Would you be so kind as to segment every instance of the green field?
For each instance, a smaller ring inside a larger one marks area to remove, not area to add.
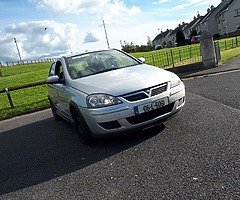
[[[3,117],[9,116],[39,108],[48,106],[47,93],[47,85],[42,85],[44,86],[40,86],[19,90],[10,92],[14,105],[13,109],[11,108],[5,93],[0,93],[0,118]],[[48,74],[50,63],[38,63],[36,64],[23,65],[8,67],[2,67],[1,70],[4,77],[0,77],[0,88],[7,88],[22,85],[24,84],[37,82],[46,80]]]
[[[14,105],[14,109],[11,108],[5,93],[0,94],[0,118],[11,116],[21,113],[49,106],[47,98],[47,86],[45,85],[39,86],[10,92],[13,100]],[[141,57],[145,57],[147,63],[155,65],[164,68],[174,67],[172,60],[174,60],[174,66],[183,65],[191,63],[195,63],[201,61],[200,48],[198,44],[181,47],[178,47],[170,49],[164,49],[156,51],[135,53],[130,54],[138,58]],[[0,89],[4,88],[8,88],[25,84],[37,82],[46,80],[48,74],[49,68],[51,63],[37,63],[35,64],[22,65],[7,67],[1,67],[2,76],[0,76]],[[240,56],[240,37],[236,38],[232,38],[225,40],[220,40],[219,43],[221,50],[222,62],[234,58],[232,57]]]
[[[131,55],[138,58],[143,57],[145,58],[147,64],[149,64],[157,66],[163,68],[168,68],[185,65],[194,63],[201,62],[200,44],[195,44],[193,45],[188,45],[180,47],[170,48],[164,49],[148,52],[131,53]]]
[[[146,63],[150,64],[164,68],[170,68],[175,66],[179,66],[186,65],[194,63],[201,62],[200,44],[195,44],[193,45],[188,45],[180,47],[170,48],[153,51],[149,52],[145,52],[131,53],[133,56],[138,58],[143,57],[146,59]],[[218,40],[220,49],[223,60],[227,60],[235,55],[236,56],[238,56],[237,52],[233,51],[230,50],[233,49],[237,50],[236,48],[240,47],[240,37],[235,37],[231,38]],[[231,56],[231,52],[232,53],[234,54]]]

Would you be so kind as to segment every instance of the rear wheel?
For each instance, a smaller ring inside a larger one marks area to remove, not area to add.
[[[61,120],[61,117],[57,114],[57,110],[53,103],[50,101],[51,111],[52,109],[53,118],[57,121]]]
[[[92,134],[88,126],[83,118],[79,112],[75,109],[73,109],[71,113],[72,113],[72,115],[77,132],[78,135],[80,139],[83,144],[87,145],[91,144],[93,137],[92,139]]]

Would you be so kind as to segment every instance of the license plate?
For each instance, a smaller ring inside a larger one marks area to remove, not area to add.
[[[164,106],[168,104],[168,99],[166,98],[162,99],[152,102],[149,102],[149,103],[138,106],[136,106],[134,110],[135,112],[135,114],[139,114],[148,112],[154,110],[155,110]]]

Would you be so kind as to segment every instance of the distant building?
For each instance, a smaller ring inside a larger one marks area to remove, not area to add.
[[[240,0],[229,0],[225,5],[219,12],[216,16],[216,19],[218,27],[218,31],[220,35],[226,35],[228,36],[229,34],[240,33]]]
[[[212,35],[219,34],[219,29],[216,17],[219,13],[220,12],[227,6],[225,5],[229,5],[229,2],[233,1],[231,0],[222,0],[222,1],[216,8],[213,6],[212,5],[210,9],[208,9],[208,13],[204,18],[202,21],[203,26],[201,27],[203,28],[202,31],[206,31]],[[239,1],[240,1],[240,0],[236,0]]]
[[[198,26],[203,19],[204,17],[199,15],[198,13],[197,17],[194,17],[194,18],[185,28],[183,32],[185,36],[186,39],[190,39],[191,32],[194,30],[196,30],[197,34],[201,34],[201,27]]]
[[[166,48],[167,46],[168,40],[168,36],[171,34],[172,30],[168,30],[168,28],[166,31],[162,32],[156,36],[152,42],[153,46],[154,44],[155,49],[162,48]]]
[[[179,26],[173,30],[169,36],[168,37],[168,41],[169,47],[173,47],[177,45],[176,42],[176,35],[178,31],[182,30],[184,32],[186,28],[188,25],[189,24],[184,22],[181,24],[179,24]]]
[[[240,0],[222,0],[220,4],[216,7],[212,6],[207,9],[207,13],[203,16],[199,15],[192,20],[189,24],[185,23],[180,24],[178,27],[173,30],[168,30],[159,34],[153,41],[154,47],[160,46],[164,48],[167,47],[171,47],[176,46],[176,33],[180,30],[182,30],[186,39],[188,39],[192,31],[196,30],[198,35],[201,35],[202,32],[205,31],[214,36],[219,36],[223,35],[227,36],[240,35]]]

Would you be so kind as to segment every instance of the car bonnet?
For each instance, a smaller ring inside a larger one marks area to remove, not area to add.
[[[101,93],[113,95],[118,96],[136,91],[147,88],[155,86],[170,81],[171,73],[165,70],[152,66],[144,64],[140,64],[140,65],[119,69],[90,76],[85,77],[78,79],[72,81],[72,87],[81,91],[88,94]]]

